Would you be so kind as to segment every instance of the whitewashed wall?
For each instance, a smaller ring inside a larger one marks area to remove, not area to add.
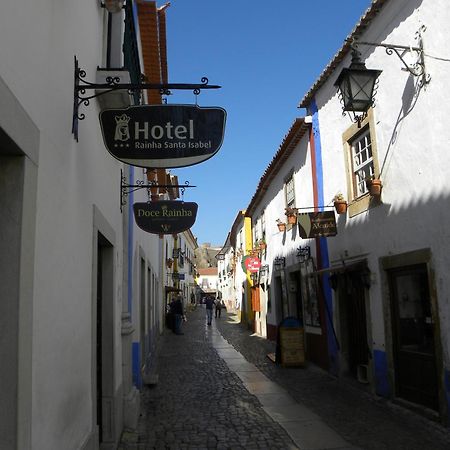
[[[21,392],[25,397],[21,401],[27,409],[19,431],[19,449],[75,449],[95,444],[95,359],[93,355],[93,343],[95,339],[94,307],[96,282],[94,264],[95,213],[104,227],[100,231],[113,241],[114,284],[111,293],[114,326],[113,359],[113,390],[120,410],[122,377],[121,334],[122,303],[128,300],[122,287],[123,273],[127,263],[123,254],[123,232],[120,208],[120,170],[123,165],[111,157],[103,145],[98,119],[98,106],[94,99],[89,107],[81,106],[80,113],[86,114],[86,119],[79,122],[79,143],[71,135],[74,71],[74,54],[78,57],[81,68],[86,70],[88,81],[95,81],[96,67],[104,64],[104,11],[98,1],[82,0],[76,2],[40,0],[32,2],[19,1],[3,3],[0,18],[0,81],[7,86],[11,94],[36,126],[39,133],[39,159],[37,163],[37,197],[33,276],[31,323],[32,342],[31,369],[32,384],[29,392]],[[142,247],[147,262],[158,275],[160,265],[160,244],[135,228],[132,252]],[[0,128],[14,120],[8,105],[0,102]],[[120,411],[115,418],[114,434],[120,433]],[[34,137],[30,135],[11,137],[25,142]],[[133,293],[140,295],[136,285]]]
[[[313,241],[300,238],[297,226],[287,227],[286,233],[280,232],[277,226],[277,219],[287,223],[285,212],[286,205],[284,187],[286,177],[292,172],[294,177],[295,199],[296,208],[312,208],[298,211],[308,212],[313,210],[313,196],[311,178],[311,163],[308,140],[307,133],[301,140],[289,157],[278,171],[262,199],[257,206],[252,218],[259,218],[263,210],[265,216],[266,236],[267,248],[262,263],[270,265],[268,278],[271,290],[272,307],[267,316],[268,324],[277,325],[281,318],[276,316],[276,310],[275,301],[276,295],[274,281],[275,274],[273,264],[276,257],[286,257],[286,267],[299,263],[296,257],[297,247],[307,245],[314,246]]]
[[[394,55],[389,57],[383,48],[359,46],[367,68],[382,69],[374,110],[379,164],[382,168],[383,191],[382,196],[383,205],[339,222],[339,239],[329,239],[330,259],[337,259],[342,255],[355,256],[367,251],[370,269],[373,273],[371,296],[372,336],[375,348],[385,349],[385,337],[378,257],[431,247],[434,268],[436,272],[437,292],[441,324],[448,324],[448,305],[450,278],[448,270],[450,259],[448,251],[450,242],[447,224],[450,219],[448,204],[450,192],[445,168],[450,164],[450,154],[447,149],[450,139],[446,118],[450,112],[450,93],[447,73],[450,63],[425,56],[426,69],[431,77],[430,83],[416,95],[414,87],[418,80],[402,70],[402,62]],[[446,0],[391,1],[382,14],[373,21],[365,34],[360,37],[362,41],[389,43],[416,46],[415,34],[423,24],[427,27],[423,35],[425,54],[450,59],[450,44],[445,26],[450,21],[450,11]],[[325,198],[331,198],[339,190],[346,190],[345,171],[341,135],[351,124],[349,118],[342,117],[340,104],[333,84],[341,69],[350,65],[347,58],[317,94],[324,166]],[[449,352],[449,326],[442,326],[441,331],[446,365],[450,365]]]

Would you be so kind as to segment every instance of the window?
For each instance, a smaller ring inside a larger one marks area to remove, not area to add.
[[[353,188],[354,189],[353,196],[355,198],[359,197],[367,192],[367,189],[365,181],[368,178],[372,178],[374,174],[374,169],[372,153],[371,139],[369,127],[366,127],[362,134],[353,141],[351,143],[351,156],[352,166]]]
[[[295,207],[295,200],[294,181],[292,173],[286,180],[285,183],[285,191],[286,203],[286,207]]]
[[[356,123],[350,127],[343,135],[344,153],[347,175],[347,189],[349,201],[349,215],[351,217],[364,211],[375,204],[370,204],[370,197],[367,190],[366,183],[366,179],[379,175],[379,171],[373,114],[372,110],[369,110],[367,118],[362,123],[360,129]]]
[[[266,236],[265,216],[265,210],[264,210],[261,215],[261,225],[262,239],[265,240]]]

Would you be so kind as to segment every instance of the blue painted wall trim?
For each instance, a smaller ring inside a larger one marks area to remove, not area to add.
[[[134,215],[133,208],[134,198],[134,194],[131,192],[128,196],[127,200],[128,208],[128,311],[131,315],[132,311],[133,280],[132,273],[133,275],[133,237]],[[129,184],[134,184],[134,167],[129,165]]]
[[[383,397],[390,398],[391,396],[391,387],[389,382],[387,356],[385,352],[380,350],[373,350],[373,357],[375,372],[375,389],[377,394]]]
[[[133,380],[133,384],[139,389],[141,388],[142,384],[141,372],[140,367],[141,367],[140,360],[140,343],[138,342],[133,342],[132,347],[132,366]]]
[[[338,346],[336,339],[332,322],[333,313],[332,292],[328,277],[325,273],[322,277],[322,285],[325,298],[326,316],[327,341],[330,365],[330,372],[337,375],[339,371]],[[312,116],[312,125],[314,140],[316,171],[315,175],[317,187],[317,198],[319,210],[323,210],[324,203],[324,189],[323,168],[321,142],[320,129],[317,105],[314,98],[309,105],[309,112]],[[328,247],[326,238],[320,238],[320,250],[321,254],[322,268],[329,268],[329,258]]]

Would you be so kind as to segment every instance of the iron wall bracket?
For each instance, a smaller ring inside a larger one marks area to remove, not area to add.
[[[426,72],[425,61],[425,55],[423,45],[423,34],[427,28],[423,24],[415,34],[415,38],[417,42],[418,46],[409,46],[393,44],[386,44],[360,41],[354,40],[351,44],[352,48],[356,48],[360,45],[379,47],[383,47],[388,55],[395,54],[400,60],[404,66],[402,70],[408,71],[412,75],[420,78],[419,83],[422,88],[431,81],[431,76]],[[405,55],[413,52],[417,54],[417,59],[411,66],[404,58]]]
[[[171,95],[171,90],[192,90],[195,95],[199,95],[203,89],[218,89],[222,87],[218,85],[209,85],[206,77],[201,78],[201,83],[197,84],[169,83],[145,83],[145,75],[141,75],[141,82],[137,83],[121,83],[120,77],[116,76],[106,78],[106,83],[102,84],[89,82],[85,79],[86,75],[86,71],[79,67],[77,58],[74,55],[74,85],[73,108],[72,133],[78,143],[78,122],[85,119],[85,114],[79,112],[80,105],[89,106],[90,100],[116,90],[126,90],[130,95],[137,92],[141,93],[144,90],[158,90],[163,95]],[[103,91],[92,94],[86,93],[92,90]]]
[[[162,184],[157,184],[156,182],[152,182],[141,180],[136,180],[134,184],[128,184],[126,178],[123,174],[123,172],[121,169],[121,178],[120,197],[121,195],[120,207],[121,213],[124,207],[127,203],[126,198],[128,195],[138,190],[147,189],[147,193],[150,202],[152,188],[164,188],[168,189],[172,188],[176,188],[180,189],[181,195],[183,196],[186,189],[191,188],[198,187],[190,184],[187,180],[184,185]]]

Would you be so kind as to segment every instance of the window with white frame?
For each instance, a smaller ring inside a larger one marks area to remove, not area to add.
[[[295,207],[295,197],[294,182],[293,175],[290,175],[290,177],[286,179],[285,184],[285,191],[286,207]]]
[[[376,131],[373,110],[369,109],[367,116],[360,125],[354,124],[347,129],[342,135],[347,178],[347,192],[349,201],[348,214],[352,217],[370,208],[377,206],[379,203],[375,202],[371,202],[371,198],[368,194],[366,183],[366,179],[380,176],[376,138]]]
[[[265,216],[265,211],[263,211],[261,215],[261,235],[263,240],[265,240],[266,235]]]
[[[353,197],[357,198],[363,195],[367,192],[366,179],[374,177],[374,166],[370,130],[368,126],[355,139],[350,142],[352,170],[353,186]]]

